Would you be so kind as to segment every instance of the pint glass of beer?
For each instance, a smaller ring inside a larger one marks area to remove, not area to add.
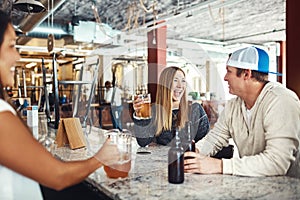
[[[117,129],[111,129],[113,130],[109,130],[106,134],[106,136],[111,138],[111,143],[116,144],[120,152],[120,160],[115,164],[108,166],[104,166],[104,170],[109,178],[123,178],[127,177],[129,172],[131,168],[131,160],[132,142],[131,144],[132,139],[132,135],[130,131],[125,129],[124,128],[121,132]]]
[[[138,98],[142,99],[142,103],[143,102],[141,106],[142,106],[138,113],[139,117],[143,119],[147,119],[151,118],[151,97],[150,93],[146,94],[141,94],[137,95],[134,97],[135,99]]]

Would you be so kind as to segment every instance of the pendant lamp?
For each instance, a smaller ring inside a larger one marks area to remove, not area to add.
[[[42,3],[36,0],[18,0],[13,4],[13,8],[17,9],[18,10],[30,13],[37,13],[44,12],[46,9]]]

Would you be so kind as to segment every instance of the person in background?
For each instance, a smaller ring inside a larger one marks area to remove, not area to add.
[[[7,14],[0,10],[0,128],[0,199],[32,199],[30,200],[42,199],[39,183],[52,189],[59,190],[83,181],[87,176],[103,165],[110,165],[115,163],[119,158],[119,151],[115,145],[111,145],[109,139],[104,144],[100,150],[92,157],[86,160],[65,162],[58,160],[39,143],[34,138],[29,129],[18,115],[10,103],[6,101],[8,96],[5,91],[5,87],[12,87],[14,79],[11,71],[17,60],[19,60],[20,56],[16,48],[16,35],[11,20]]]
[[[122,110],[123,112],[122,97],[123,92],[115,83],[112,87],[112,85],[110,81],[106,81],[105,84],[106,91],[105,96],[104,98],[107,103],[111,103],[111,110],[110,110],[113,126],[113,128],[118,128],[116,129],[122,130]]]
[[[228,81],[229,89],[229,93],[237,96],[229,101],[218,119],[213,129],[200,141],[195,145],[201,153],[186,152],[185,156],[194,157],[193,159],[185,160],[185,171],[192,173],[212,174],[217,173],[244,176],[266,176],[287,175],[300,177],[299,150],[300,126],[300,103],[296,94],[279,83],[269,82],[268,80],[269,66],[269,55],[262,49],[253,46],[244,48],[234,51],[227,62],[227,72],[223,80]],[[209,157],[228,144],[229,138],[232,138],[239,152],[239,157],[219,160]]]
[[[105,93],[104,98],[105,102],[109,103],[111,102],[112,92],[112,85],[110,81],[106,81],[105,84]]]
[[[183,136],[186,122],[190,120],[192,123],[193,130],[195,130],[192,136],[196,142],[206,135],[209,129],[209,123],[208,118],[202,106],[198,103],[193,103],[189,109],[186,91],[186,87],[187,87],[185,74],[183,70],[177,67],[167,67],[162,72],[159,79],[159,83],[157,87],[156,100],[155,104],[152,107],[152,115],[151,119],[141,119],[139,115],[143,100],[140,98],[135,99],[133,103],[133,110],[134,108],[133,119],[135,124],[134,131],[138,144],[143,147],[153,142],[162,145],[168,145],[174,137],[172,130],[177,127],[180,129],[181,138]]]

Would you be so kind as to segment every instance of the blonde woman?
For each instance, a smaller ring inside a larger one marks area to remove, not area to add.
[[[175,127],[179,128],[181,137],[184,137],[185,123],[190,120],[192,123],[192,130],[193,137],[196,142],[205,136],[209,130],[209,123],[208,118],[202,106],[198,103],[193,103],[190,107],[188,104],[186,89],[187,85],[184,71],[180,68],[176,67],[167,67],[161,73],[157,87],[156,101],[152,108],[152,115],[151,119],[142,119],[140,115],[139,116],[143,100],[140,98],[135,99],[133,103],[134,112],[133,117],[135,125],[134,127],[134,131],[138,144],[143,147],[153,142],[162,145],[168,145],[174,137],[172,131]]]

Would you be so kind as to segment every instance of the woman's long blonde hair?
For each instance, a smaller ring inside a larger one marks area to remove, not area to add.
[[[171,130],[172,128],[172,103],[173,103],[171,87],[172,88],[173,81],[175,74],[177,71],[181,71],[184,75],[185,77],[185,74],[183,70],[177,67],[171,66],[173,67],[168,67],[164,69],[161,73],[159,80],[159,83],[157,87],[156,100],[156,113],[155,122],[157,130],[156,131],[156,136],[160,135],[163,130]],[[180,101],[179,107],[179,111],[177,117],[178,120],[176,126],[180,129],[184,127],[185,123],[188,119],[188,105],[186,93],[186,89]]]

